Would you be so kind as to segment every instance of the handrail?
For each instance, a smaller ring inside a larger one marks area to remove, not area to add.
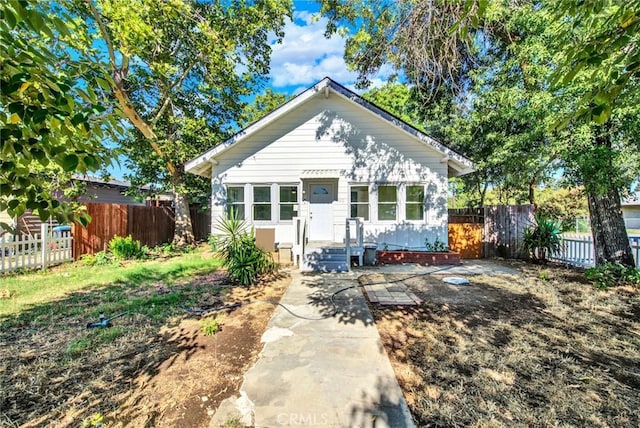
[[[349,218],[346,218],[345,237],[346,256],[347,262],[347,271],[350,271],[351,257],[351,235],[350,224],[353,220],[356,224],[356,247],[362,249],[363,245],[364,225],[364,218],[360,217],[353,217]]]
[[[293,221],[295,226],[294,249],[294,256],[298,257],[295,261],[299,268],[305,253],[306,248],[307,232],[307,220],[303,217],[293,217]]]

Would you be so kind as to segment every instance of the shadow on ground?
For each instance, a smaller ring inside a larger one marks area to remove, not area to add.
[[[471,286],[449,286],[435,276],[407,279],[404,283],[423,299],[422,306],[390,307],[372,306],[374,317],[414,417],[419,426],[468,426],[473,424],[497,426],[545,426],[549,424],[580,426],[637,426],[640,421],[637,411],[640,394],[640,346],[637,340],[638,321],[634,314],[638,291],[600,292],[581,282],[568,282],[564,271],[547,267],[548,280],[539,280],[537,271],[520,279],[483,275],[470,277]]]
[[[342,274],[327,274],[309,273],[302,276],[302,284],[310,290],[305,303],[316,309],[320,317],[334,317],[342,324],[351,324],[362,323],[367,326],[373,325],[373,319],[365,301],[356,278]]]
[[[199,318],[186,312],[183,308],[206,308],[218,306],[229,299],[252,300],[252,289],[245,289],[239,294],[227,284],[225,276],[214,272],[193,277],[186,281],[172,283],[182,269],[179,265],[176,270],[162,273],[147,269],[126,280],[88,291],[76,292],[54,302],[35,305],[17,315],[0,317],[0,425],[42,426],[49,425],[76,427],[84,421],[113,417],[120,407],[126,416],[117,417],[117,421],[126,425],[128,420],[145,421],[146,426],[157,426],[161,403],[166,397],[145,401],[144,407],[137,407],[142,396],[137,391],[159,375],[160,370],[169,370],[188,361],[201,349],[208,339],[199,334],[202,328]],[[87,329],[87,323],[97,321],[100,310],[107,316],[125,312],[124,316],[113,320],[111,328]],[[186,330],[177,324],[188,318],[194,318],[192,329]]]

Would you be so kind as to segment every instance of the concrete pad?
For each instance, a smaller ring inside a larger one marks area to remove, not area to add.
[[[519,272],[515,269],[500,264],[491,260],[477,260],[462,260],[460,265],[451,265],[429,266],[414,264],[381,265],[374,268],[370,268],[358,270],[361,274],[366,274],[371,275],[376,273],[385,274],[428,274],[426,273],[449,275],[479,275],[483,274],[494,275],[511,275],[518,276]]]
[[[236,413],[243,414],[242,421],[247,425],[246,409],[251,409],[251,424],[258,427],[297,426],[346,427],[415,427],[363,295],[354,274],[301,274],[293,271],[293,280],[281,302],[287,309],[278,306],[269,324],[267,339],[275,339],[266,342],[257,362],[245,375],[240,394],[247,399],[238,401],[243,406]],[[355,286],[339,294],[330,299],[331,293],[348,286]],[[225,419],[220,408],[211,422]],[[228,401],[224,410],[229,413]]]

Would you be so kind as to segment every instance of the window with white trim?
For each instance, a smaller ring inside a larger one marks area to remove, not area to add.
[[[368,186],[350,186],[350,217],[362,217],[365,221],[369,221],[369,191]]]
[[[253,186],[253,221],[271,221],[271,186]]]
[[[377,188],[378,198],[378,220],[383,221],[393,221],[397,220],[397,190],[396,186],[382,185]]]
[[[240,219],[245,219],[244,192],[244,186],[228,186],[227,189],[227,217],[230,218],[234,217]]]
[[[424,220],[424,211],[425,195],[424,186],[408,185],[406,188],[406,220]]]
[[[279,189],[279,213],[280,221],[288,221],[293,219],[294,215],[294,209],[298,202],[298,186],[280,186]]]

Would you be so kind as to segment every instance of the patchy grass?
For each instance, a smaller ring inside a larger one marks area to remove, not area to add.
[[[640,427],[640,289],[618,288],[606,292],[595,290],[578,272],[554,266],[543,267],[518,264],[520,276],[471,276],[471,286],[448,286],[434,275],[408,279],[403,282],[425,301],[421,306],[400,308],[373,307],[374,316],[397,376],[418,426],[477,427],[549,426]]]
[[[108,301],[118,301],[122,291],[127,288],[155,282],[169,285],[183,278],[198,274],[213,272],[221,266],[221,261],[202,249],[174,257],[145,261],[133,261],[97,266],[85,266],[80,263],[68,264],[45,271],[38,271],[2,277],[0,287],[5,297],[0,299],[0,317],[18,313],[34,305],[55,301],[73,293],[109,285],[121,285],[120,289],[114,288],[107,289]],[[137,309],[135,302],[130,310]]]
[[[209,308],[231,303],[269,300],[278,301],[287,284],[284,278],[249,288],[239,288],[229,285],[225,274],[215,271],[221,263],[204,250],[156,261],[134,262],[120,265],[91,267],[66,266],[53,272],[27,274],[33,284],[18,277],[3,278],[2,288],[11,287],[12,292],[10,306],[5,300],[0,321],[0,426],[41,426],[75,427],[103,423],[107,426],[208,426],[208,413],[223,399],[236,393],[244,372],[255,360],[260,348],[260,337],[274,307],[265,303],[242,306],[218,318],[218,332],[211,337],[204,334],[199,317],[184,311],[185,307]],[[98,321],[99,311],[108,317],[125,312],[124,316],[114,319],[110,328],[87,328],[87,323]],[[44,289],[42,297],[37,295],[38,287]]]

